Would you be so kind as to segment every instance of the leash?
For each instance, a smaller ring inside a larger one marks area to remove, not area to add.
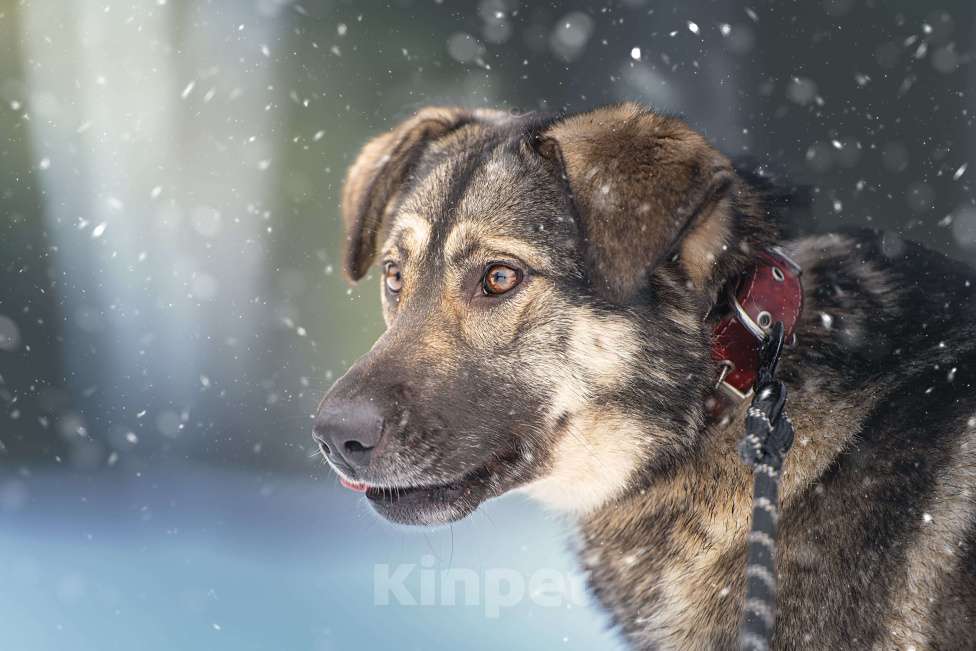
[[[778,487],[783,460],[794,440],[794,428],[784,409],[788,391],[782,381],[775,380],[775,373],[784,344],[785,330],[782,321],[777,321],[770,329],[759,350],[754,396],[746,416],[746,434],[738,446],[740,457],[753,469],[754,481],[751,530],[748,536],[746,574],[746,592],[739,634],[739,648],[743,651],[765,651],[769,648],[775,621],[776,588],[775,559],[775,543],[779,513]]]

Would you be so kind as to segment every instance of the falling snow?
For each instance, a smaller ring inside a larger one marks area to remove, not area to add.
[[[878,255],[903,257],[915,241],[965,263],[976,264],[976,196],[968,162],[973,150],[974,11],[965,3],[902,3],[897,10],[845,0],[778,5],[559,4],[482,0],[477,2],[327,3],[281,1],[180,3],[153,0],[143,3],[76,3],[68,20],[58,3],[9,2],[0,14],[0,263],[0,461],[11,470],[0,478],[0,505],[10,566],[0,603],[8,620],[38,622],[35,639],[16,640],[25,648],[43,648],[42,638],[68,648],[90,633],[92,648],[133,647],[152,635],[145,612],[179,628],[189,647],[221,646],[244,635],[254,647],[347,648],[362,641],[353,621],[320,618],[363,596],[351,575],[371,578],[380,540],[457,563],[477,529],[476,544],[528,564],[573,563],[559,547],[538,540],[551,526],[485,528],[474,521],[419,537],[388,534],[360,514],[336,528],[342,504],[309,431],[321,395],[384,330],[376,267],[354,287],[344,279],[341,195],[345,173],[361,145],[425,105],[452,105],[546,114],[632,99],[685,118],[736,161],[762,161],[762,176],[798,185],[798,210],[786,226],[803,234],[868,227],[887,231]],[[451,617],[489,648],[502,647],[546,627],[568,648],[602,648],[608,644],[602,620],[586,605],[567,609],[515,609],[490,625],[461,608]],[[829,342],[831,354],[872,337],[877,318],[850,318],[851,285],[841,279],[819,288],[832,302],[808,307],[809,342]],[[927,381],[911,390],[930,404],[971,382],[962,351],[931,333],[940,317],[914,324],[919,347],[941,355]],[[429,648],[429,640],[390,611],[392,633],[376,647]],[[626,201],[610,174],[592,185],[596,201]],[[955,284],[941,314],[961,315],[972,288]],[[798,433],[797,449],[808,454],[823,442],[819,434]],[[620,568],[640,568],[638,554],[603,557]],[[500,500],[490,517],[507,524],[515,507]],[[938,510],[921,514],[922,525],[948,526]],[[909,355],[878,338],[878,357]],[[263,621],[246,619],[263,595]],[[718,583],[712,593],[731,600],[732,589]],[[976,432],[976,414],[961,421]],[[308,590],[292,579],[308,575]]]

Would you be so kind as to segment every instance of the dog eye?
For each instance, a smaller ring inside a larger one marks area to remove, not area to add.
[[[401,290],[403,284],[401,271],[398,265],[392,262],[387,262],[384,267],[384,281],[387,288],[390,292],[397,293]]]
[[[518,285],[522,279],[522,272],[506,265],[496,264],[489,267],[485,273],[482,282],[482,288],[485,295],[497,295],[506,293]]]

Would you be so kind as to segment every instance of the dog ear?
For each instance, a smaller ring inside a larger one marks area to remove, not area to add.
[[[342,213],[346,230],[345,271],[350,280],[358,280],[364,275],[375,258],[378,234],[384,226],[391,210],[421,155],[430,143],[471,120],[474,113],[458,108],[429,107],[423,109],[392,130],[374,138],[365,145],[347,174],[342,193]]]
[[[584,240],[586,261],[594,289],[607,298],[623,304],[631,300],[646,280],[646,275],[664,260],[676,258],[694,285],[705,290],[712,279],[716,260],[728,243],[732,199],[736,177],[730,162],[679,119],[655,115],[637,104],[630,103],[604,108],[558,121],[538,137],[536,149],[541,156],[559,169],[577,211]]]

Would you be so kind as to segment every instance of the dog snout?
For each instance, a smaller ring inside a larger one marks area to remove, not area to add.
[[[323,405],[316,417],[313,428],[316,439],[320,444],[326,457],[341,469],[354,475],[368,466],[382,438],[384,421],[381,413],[372,401],[362,400],[328,403]]]

